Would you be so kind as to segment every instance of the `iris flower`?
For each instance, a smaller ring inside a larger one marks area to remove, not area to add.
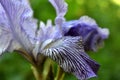
[[[95,21],[87,17],[83,17],[78,20],[66,21],[64,17],[67,11],[67,7],[68,7],[67,3],[62,0],[50,0],[48,1],[52,4],[56,11],[57,15],[55,19],[55,25],[52,25],[52,24],[51,20],[48,20],[46,25],[41,21],[39,26],[37,26],[37,20],[33,18],[33,12],[29,4],[28,0],[0,0],[0,54],[4,53],[5,52],[11,52],[16,51],[23,55],[29,61],[33,64],[37,65],[42,55],[43,55],[50,58],[60,65],[60,67],[66,72],[71,73],[81,80],[88,79],[92,77],[95,77],[99,68],[99,64],[97,63],[88,56],[85,51],[88,50],[95,50],[93,49],[97,47],[96,46],[95,44],[100,42],[101,39],[102,41],[107,38],[108,34],[108,30],[99,28],[95,22]]]

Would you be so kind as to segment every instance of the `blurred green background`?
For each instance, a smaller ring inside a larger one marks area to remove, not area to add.
[[[71,20],[78,19],[81,17],[79,16],[87,15],[95,19],[99,26],[109,28],[110,32],[110,34],[109,39],[105,40],[105,46],[97,52],[94,53],[96,54],[88,54],[99,63],[102,64],[98,73],[98,76],[99,77],[90,79],[91,80],[120,80],[120,0],[66,0],[69,5],[68,10],[68,12],[66,16],[66,20]],[[35,79],[31,70],[30,64],[20,55],[15,53],[6,53],[0,57],[0,80],[35,80]],[[34,11],[34,17],[45,22],[48,19],[52,19],[54,22],[55,15],[55,11],[54,9],[48,1],[49,0],[30,0],[31,5]],[[70,74],[66,74],[65,76],[65,80],[76,80],[76,78]],[[87,53],[91,53],[93,52],[89,52]]]

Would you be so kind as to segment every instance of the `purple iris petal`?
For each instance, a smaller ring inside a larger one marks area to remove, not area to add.
[[[61,25],[62,23],[63,21],[64,23],[64,15],[66,14],[67,10],[67,3],[63,0],[49,0],[51,4],[52,4],[56,11],[57,16],[55,20],[55,24],[57,25]]]
[[[44,46],[42,49],[43,49],[41,53],[44,55],[49,57],[58,63],[64,71],[74,74],[78,79],[82,80],[87,79],[93,77],[95,77],[97,72],[99,68],[99,64],[92,60],[84,51],[84,49],[82,43],[82,38],[80,37],[63,37],[63,38],[56,40],[55,40],[48,44],[50,46],[45,46],[43,45],[47,43],[45,42],[43,42],[41,46],[41,47]]]
[[[64,23],[63,26],[64,35],[67,36],[82,36],[84,43],[85,47],[84,47],[87,52],[89,50],[96,51],[99,46],[103,43],[103,40],[107,38],[109,34],[109,33],[108,29],[104,29],[103,27],[103,29],[99,27],[98,26],[95,21],[86,16],[83,17],[79,19],[81,20],[77,20]]]
[[[62,37],[61,33],[60,35],[61,30],[59,30],[59,28],[52,25],[52,23],[50,19],[49,21],[48,19],[47,24],[43,24],[45,23],[41,21],[40,23],[40,27],[38,31],[37,37],[38,41],[42,41],[41,42],[46,40],[49,39],[57,39]]]
[[[20,47],[25,48],[23,49],[29,52],[31,52],[33,47],[32,43],[35,37],[35,32],[37,28],[36,24],[37,26],[36,20],[33,19],[32,16],[33,13],[31,9],[27,0],[0,0],[0,32],[1,30],[0,35],[1,39],[0,40],[0,53],[6,51],[10,50],[11,51],[17,49],[17,47],[14,47],[18,45],[20,49]]]
[[[65,22],[65,18],[64,17],[67,12],[67,7],[68,7],[66,2],[63,0],[49,0],[49,1],[55,9],[56,11],[57,17],[56,15],[55,22],[55,26],[57,27],[56,30],[56,34],[62,35],[63,37],[62,28],[63,27],[61,27],[64,22]],[[57,36],[56,35],[56,37],[57,37]]]

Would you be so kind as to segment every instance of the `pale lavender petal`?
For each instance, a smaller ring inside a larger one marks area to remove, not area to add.
[[[6,32],[2,33],[4,32],[1,33],[0,31],[0,55],[7,50],[7,49],[10,44],[12,39],[10,38],[12,38],[10,34]]]
[[[42,48],[39,48],[39,52],[40,52],[44,55],[51,58],[52,59],[57,62],[64,71],[74,74],[78,79],[82,80],[87,79],[93,77],[95,77],[97,72],[99,68],[99,64],[98,64],[94,61],[90,59],[90,58],[84,51],[84,50],[81,37],[65,37],[63,38],[51,41],[50,40],[46,41],[44,41],[41,45]],[[47,42],[47,46],[46,43]]]
[[[98,28],[98,26],[95,20],[87,16],[82,16],[82,18],[81,16],[79,20],[81,24],[82,23],[83,25],[87,24],[85,25],[89,24],[89,26],[91,26],[95,28]]]
[[[37,33],[37,37],[38,41],[42,41],[41,42],[46,40],[49,39],[57,39],[62,37],[63,36],[59,33],[61,33],[58,27],[56,27],[52,25],[52,21],[50,19],[49,21],[48,19],[47,24],[43,24],[45,23],[41,21],[40,23],[40,27]]]
[[[64,16],[66,14],[67,10],[67,3],[63,0],[49,0],[50,2],[54,7],[56,11],[57,15],[55,22],[56,25],[60,25],[65,21]]]
[[[21,47],[22,46],[18,45],[15,47],[14,47],[10,45],[14,43],[14,46],[17,44],[13,42],[13,37],[11,33],[11,30],[9,28],[9,22],[5,12],[0,2],[0,56],[3,52],[8,51],[12,51],[17,48],[17,49]]]
[[[103,39],[107,39],[109,35],[110,34],[109,29],[105,28],[99,28],[98,30],[102,38]]]
[[[53,5],[56,10],[57,16],[61,16],[62,17],[66,14],[67,10],[67,3],[64,2],[64,0],[49,0],[52,5]]]
[[[2,24],[0,24],[1,25],[5,28],[7,28],[7,30],[11,33],[8,33],[12,35],[12,39],[18,42],[25,50],[30,52],[32,49],[32,43],[35,37],[36,28],[37,28],[36,24],[36,20],[33,19],[32,16],[33,13],[29,5],[28,0],[0,0],[1,8],[2,6],[4,15],[5,16],[0,15],[0,18],[1,16],[0,21],[1,21],[5,18],[6,21],[2,22]],[[5,34],[4,36],[6,36]]]
[[[13,50],[18,50],[22,49],[22,47],[17,41],[13,40],[11,40],[11,42],[6,51],[11,52],[13,52]]]
[[[16,49],[17,50],[21,48],[20,44],[14,40],[13,41],[13,37],[10,31],[8,30],[10,29],[8,29],[1,24],[0,25],[0,55],[6,51],[12,52],[12,51]],[[0,16],[1,16],[1,15],[0,14]]]
[[[47,22],[47,26],[44,22],[41,21],[40,23],[39,30],[37,32],[37,39],[42,42],[43,41],[52,37],[50,35],[52,32],[52,27],[51,20],[48,20]],[[48,24],[49,22],[49,26]],[[50,32],[51,32],[51,33],[50,34]]]

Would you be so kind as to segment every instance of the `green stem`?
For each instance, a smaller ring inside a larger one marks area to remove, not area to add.
[[[55,80],[63,80],[65,75],[64,71],[63,70],[63,69],[58,66],[58,69],[57,74]]]
[[[43,78],[43,74],[44,66],[43,66],[46,61],[46,57],[42,56],[40,56],[40,58],[36,61],[38,62],[34,62],[36,63],[32,65],[31,68],[36,79],[37,80],[45,80]]]
[[[39,71],[35,66],[31,66],[31,68],[35,77],[36,80],[43,80],[42,74],[43,73]]]
[[[54,78],[53,70],[52,65],[52,64],[51,60],[47,59],[46,59],[43,65],[35,66],[31,66],[31,68],[32,70],[36,80],[53,80]]]
[[[54,77],[52,65],[52,61],[49,59],[48,58],[45,64],[44,69],[43,75],[44,79],[45,80],[53,80]]]

